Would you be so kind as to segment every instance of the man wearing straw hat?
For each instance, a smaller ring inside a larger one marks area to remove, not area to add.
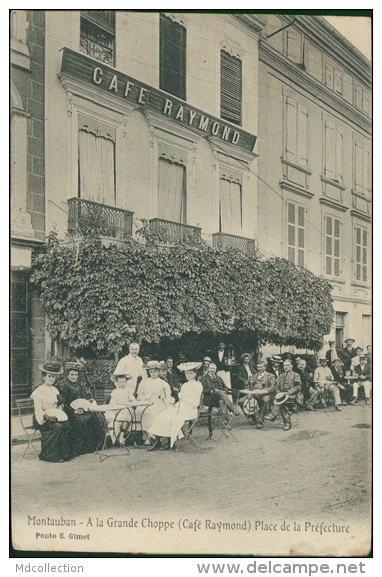
[[[290,412],[286,404],[287,402],[292,403],[299,402],[299,396],[301,389],[301,382],[300,375],[292,370],[292,360],[286,359],[283,364],[284,372],[280,374],[276,384],[276,388],[277,394],[275,395],[273,408],[269,415],[265,416],[264,419],[274,421],[280,412],[284,423],[284,430],[287,431],[291,429],[291,419]]]

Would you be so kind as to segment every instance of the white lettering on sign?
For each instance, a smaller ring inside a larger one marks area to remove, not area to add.
[[[162,113],[168,116],[172,116],[176,121],[185,122],[185,114],[189,113],[188,124],[192,125],[198,114],[200,114],[199,123],[195,122],[195,128],[206,132],[210,129],[212,136],[218,136],[220,129],[220,124],[217,120],[212,120],[210,125],[210,117],[191,109],[186,106],[177,103],[177,108],[173,107],[174,102],[166,97]],[[221,138],[234,144],[238,143],[241,135],[238,131],[234,130],[230,127],[223,124],[223,130]],[[104,73],[102,68],[98,67],[94,67],[92,79],[96,85],[101,85],[103,80]],[[147,105],[147,96],[150,89],[138,86],[139,90],[137,100],[138,104]],[[108,90],[118,94],[118,76],[114,73],[108,86]],[[131,98],[132,89],[135,85],[135,83],[127,79],[123,96]]]
[[[172,107],[172,101],[171,101],[168,99],[166,99],[165,105],[163,113],[166,114],[170,115]]]
[[[183,105],[181,105],[176,115],[175,119],[183,121],[184,108]]]
[[[194,112],[194,111],[190,109],[190,114],[189,125],[191,125],[193,121],[196,116],[196,112]]]
[[[109,86],[109,90],[114,90],[115,93],[117,93],[118,85],[117,76],[115,75],[113,75],[112,79]]]
[[[101,68],[97,67],[96,67],[93,72],[93,82],[97,84],[101,84],[102,78],[103,73]]]
[[[140,91],[138,101],[141,104],[146,104],[145,100],[144,100],[146,96],[147,89],[143,88],[141,88]]]
[[[204,115],[201,115],[200,121],[199,124],[199,129],[206,131],[207,131],[208,123],[209,123],[209,119],[208,117],[204,117]]]
[[[219,130],[219,124],[218,122],[214,122],[212,126],[212,133],[213,135],[217,135]]]
[[[131,87],[135,84],[129,81],[126,83],[126,87],[124,95],[127,96],[131,90]]]

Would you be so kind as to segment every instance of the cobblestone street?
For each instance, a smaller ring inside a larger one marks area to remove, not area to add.
[[[371,408],[361,403],[356,406],[346,406],[340,414],[330,408],[312,413],[300,413],[298,426],[285,433],[279,423],[269,423],[265,432],[249,426],[244,417],[234,417],[233,430],[238,443],[229,438],[207,441],[205,426],[197,427],[195,435],[202,447],[201,451],[183,439],[178,451],[158,451],[154,453],[132,448],[128,456],[116,448],[107,451],[115,456],[100,463],[97,455],[89,454],[61,464],[45,463],[33,457],[21,458],[25,445],[15,445],[12,449],[12,506],[14,545],[39,550],[59,550],[169,552],[287,555],[326,555],[367,554],[370,542],[371,492]],[[57,540],[35,536],[40,533],[49,534],[53,528],[38,526],[39,520],[49,517],[53,519],[73,519],[76,533],[87,536],[69,541],[66,537],[58,541],[59,527],[53,527]],[[313,525],[321,522],[349,528],[338,535],[320,534]],[[221,522],[240,523],[244,528],[233,532],[222,532],[210,523]],[[283,522],[302,525],[301,536],[290,528],[289,532],[281,528]],[[135,528],[121,528],[117,523],[132,519],[138,523]],[[172,528],[158,530],[159,521],[174,523]],[[201,529],[191,523],[202,520]],[[251,525],[251,530],[243,525],[245,521]],[[276,531],[268,527],[277,524]]]

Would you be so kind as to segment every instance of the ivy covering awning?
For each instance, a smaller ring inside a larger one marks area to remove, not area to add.
[[[255,331],[258,342],[320,350],[323,336],[330,332],[334,314],[330,284],[306,270],[280,258],[261,259],[255,255],[247,255],[235,249],[223,250],[215,249],[204,243],[191,247],[180,244],[164,250],[158,247],[149,247],[132,242],[120,248],[115,245],[105,246],[96,238],[83,239],[74,246],[62,244],[52,234],[43,253],[36,255],[34,260],[32,281],[38,289],[47,315],[47,328],[52,338],[61,340],[73,349],[89,348],[94,351],[117,352],[132,339],[149,343],[158,343],[163,339],[177,339],[188,333],[230,334],[240,332]]]

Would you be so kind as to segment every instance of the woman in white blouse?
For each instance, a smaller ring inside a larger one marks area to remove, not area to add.
[[[31,397],[34,402],[34,416],[33,418],[34,426],[40,430],[41,434],[41,451],[39,459],[50,462],[61,462],[70,460],[73,455],[73,447],[72,430],[67,420],[67,416],[61,407],[62,401],[58,389],[53,386],[57,375],[64,373],[59,362],[51,361],[39,366],[39,368],[42,372],[43,384],[33,391]]]
[[[148,372],[150,376],[139,383],[137,394],[137,400],[142,401],[146,401],[151,405],[146,408],[138,407],[136,412],[138,420],[141,417],[142,427],[142,431],[147,432],[157,415],[168,408],[168,406],[174,404],[175,400],[171,394],[171,389],[168,383],[159,377],[160,364],[156,361],[149,361],[144,367]]]
[[[155,439],[153,444],[148,451],[153,451],[159,449],[168,449],[172,448],[176,440],[183,437],[182,428],[186,421],[196,419],[198,414],[198,407],[200,403],[203,390],[202,384],[196,380],[196,372],[201,367],[201,363],[190,362],[178,365],[179,370],[184,371],[187,382],[183,384],[179,393],[179,402],[157,415],[154,421],[148,431],[149,435]],[[169,442],[165,443],[161,446],[161,437],[169,438]]]

